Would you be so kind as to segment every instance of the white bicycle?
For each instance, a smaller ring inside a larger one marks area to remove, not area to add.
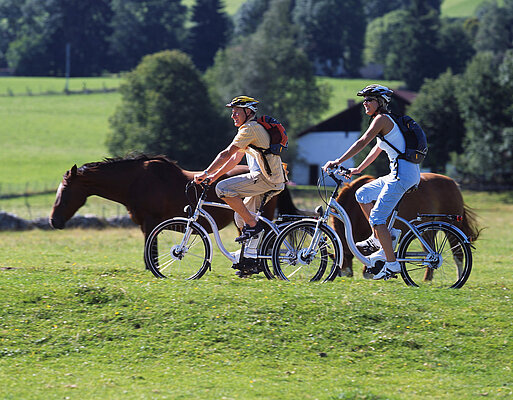
[[[343,223],[346,241],[350,250],[358,260],[368,267],[369,271],[375,274],[383,267],[385,259],[379,258],[371,259],[362,254],[356,246],[352,233],[351,221],[346,211],[336,200],[340,186],[347,178],[348,170],[342,167],[325,172],[337,183],[329,199],[324,200],[327,206],[326,211],[320,205],[316,210],[319,218],[307,218],[290,224],[283,229],[276,239],[273,251],[273,262],[274,274],[281,279],[290,280],[303,278],[312,281],[331,281],[337,277],[342,263],[343,248],[340,240],[333,229],[327,224],[330,216],[338,219]],[[415,220],[408,221],[398,216],[399,203],[390,217],[388,228],[391,229],[396,221],[402,222],[408,229],[402,234],[397,247],[396,256],[401,265],[401,275],[406,284],[412,286],[429,285],[437,287],[462,288],[469,276],[472,266],[472,256],[470,239],[450,221],[460,221],[462,217],[458,215],[434,214],[419,214]],[[309,269],[316,270],[315,274],[302,272]],[[384,279],[398,277],[393,273]]]
[[[203,217],[211,228],[215,242],[220,251],[232,264],[234,269],[238,269],[242,275],[247,275],[263,272],[268,279],[274,278],[270,265],[274,242],[282,227],[290,223],[291,219],[302,217],[297,216],[289,216],[279,219],[275,223],[261,215],[262,209],[267,199],[277,193],[271,192],[266,193],[257,214],[257,218],[265,224],[266,228],[256,247],[256,254],[246,257],[251,239],[243,243],[240,253],[232,254],[223,246],[218,227],[213,217],[203,207],[215,207],[232,210],[227,204],[206,201],[206,196],[210,187],[207,182],[196,186],[191,181],[186,188],[186,192],[200,188],[201,192],[195,200],[197,204],[187,206],[185,210],[188,217],[177,217],[164,221],[154,228],[146,240],[144,253],[146,264],[154,275],[159,278],[172,277],[180,279],[199,279],[212,267],[213,245],[210,236],[198,220]]]

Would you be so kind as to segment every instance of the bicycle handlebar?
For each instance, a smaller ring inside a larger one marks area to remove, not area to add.
[[[335,175],[340,175],[347,179],[350,177],[350,170],[340,165],[334,168],[327,168],[326,171],[327,174],[334,179],[336,179]]]

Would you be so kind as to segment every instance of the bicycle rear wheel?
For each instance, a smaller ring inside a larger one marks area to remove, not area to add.
[[[172,219],[163,222],[153,229],[145,244],[145,260],[147,265],[151,271],[156,277],[161,278],[171,277],[178,279],[196,279],[201,278],[210,266],[211,252],[211,246],[208,237],[202,228],[198,224],[179,219]]]
[[[316,236],[316,221],[310,220],[304,220],[293,223],[284,229],[277,238],[273,250],[273,266],[275,275],[280,279],[290,281],[318,281],[322,279],[328,280],[335,276],[334,272],[340,264],[342,249],[339,244],[337,235],[327,225],[320,225],[319,232],[320,236],[308,254],[308,250]]]
[[[405,259],[401,262],[402,268],[401,275],[406,284],[413,286],[427,286],[441,288],[461,288],[467,280],[470,274],[472,266],[472,254],[470,245],[460,233],[450,225],[435,222],[422,225],[418,227],[421,236],[435,253],[430,255],[418,238],[410,231],[401,242],[397,254],[398,259]]]

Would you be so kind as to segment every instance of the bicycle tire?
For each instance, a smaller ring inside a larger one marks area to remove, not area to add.
[[[272,265],[272,252],[276,239],[278,235],[271,229],[267,233],[263,239],[259,248],[259,254],[271,257],[271,259],[261,259],[261,268],[266,278],[271,280],[276,278],[270,264]],[[280,232],[287,226],[291,224],[291,222],[285,222],[276,226]]]
[[[465,283],[470,275],[472,267],[472,254],[470,245],[464,236],[456,229],[447,223],[439,222],[430,222],[417,227],[421,236],[435,252],[436,257],[430,260],[426,258],[428,253],[413,232],[409,231],[401,241],[397,254],[397,259],[406,259],[401,262],[401,275],[406,284],[410,286],[425,286],[443,288],[461,288]]]
[[[339,238],[333,230],[328,226],[324,224],[320,225],[321,237],[314,249],[314,253],[306,257],[305,252],[311,243],[317,226],[317,221],[313,220],[303,220],[291,224],[284,229],[276,239],[276,242],[273,248],[273,268],[275,276],[280,279],[288,281],[319,281],[324,277],[324,281],[332,279],[336,276],[336,272],[339,266],[342,255],[342,249]]]
[[[182,219],[175,218],[163,222],[153,229],[145,244],[145,262],[155,277],[162,278],[173,278],[187,280],[197,279],[201,278],[210,267],[210,262],[212,253],[212,249],[208,236],[204,230],[199,224]],[[184,248],[180,248],[186,233],[191,235],[185,244]]]

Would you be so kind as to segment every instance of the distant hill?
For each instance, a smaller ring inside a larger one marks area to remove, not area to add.
[[[441,7],[442,15],[448,17],[468,17],[473,15],[477,7],[487,0],[444,0]],[[234,15],[238,9],[246,0],[224,0],[225,7],[229,15]],[[194,4],[196,0],[185,0],[183,4],[190,6]],[[503,0],[498,0],[499,5],[503,3]]]
[[[444,0],[441,7],[442,15],[448,17],[466,17],[473,16],[477,7],[487,0]],[[498,0],[498,4],[501,5],[503,4],[503,0]]]

